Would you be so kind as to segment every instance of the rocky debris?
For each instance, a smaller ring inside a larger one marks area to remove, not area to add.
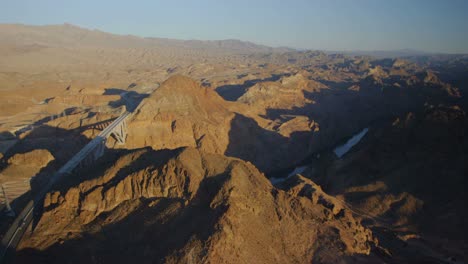
[[[98,259],[102,262],[124,263],[131,260],[141,263],[178,263],[182,262],[225,263],[253,262],[266,263],[308,263],[315,261],[330,263],[349,260],[355,255],[367,256],[376,241],[369,230],[363,227],[347,209],[309,180],[299,176],[293,177],[284,183],[283,190],[276,189],[253,165],[244,161],[215,154],[208,154],[192,148],[158,151],[146,148],[129,152],[112,161],[97,166],[83,182],[48,194],[44,203],[44,212],[33,233],[28,233],[20,247],[18,263],[25,263],[32,259],[46,263],[89,262]]]

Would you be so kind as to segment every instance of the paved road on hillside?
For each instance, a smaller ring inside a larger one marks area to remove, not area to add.
[[[127,98],[126,93],[121,94],[122,98],[126,103],[128,111],[126,111],[122,114],[85,146],[53,175],[47,184],[34,199],[30,201],[17,217],[7,232],[2,239],[0,251],[0,263],[6,263],[16,250],[16,248],[24,234],[34,218],[35,203],[39,204],[44,197],[51,189],[56,182],[65,176],[71,174],[76,167],[87,158],[94,153],[100,148],[104,150],[103,146],[104,146],[107,138],[124,124],[125,120],[131,115],[139,104],[140,100],[135,103],[130,102],[135,98]]]

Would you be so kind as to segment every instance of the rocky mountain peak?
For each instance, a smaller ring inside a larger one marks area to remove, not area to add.
[[[27,233],[29,237],[20,248],[34,248],[47,251],[49,256],[57,256],[46,261],[59,262],[79,244],[84,253],[76,256],[75,261],[87,262],[97,257],[105,262],[123,262],[131,259],[138,262],[160,259],[167,263],[179,263],[190,259],[197,263],[206,260],[216,263],[248,262],[253,259],[267,263],[284,263],[292,260],[313,262],[325,258],[336,261],[349,259],[352,254],[369,254],[371,246],[375,244],[371,231],[362,226],[349,211],[309,180],[299,176],[291,178],[284,190],[278,190],[251,164],[241,160],[214,154],[208,154],[192,148],[158,151],[147,148],[133,151],[99,165],[87,179],[65,191],[52,192],[47,196],[44,204],[45,212],[33,233]],[[19,255],[19,262],[26,262],[35,252]],[[141,245],[146,249],[143,254],[132,254],[140,251],[136,245]],[[163,246],[158,243],[147,243],[144,241],[165,241]],[[101,254],[110,249],[115,254]],[[57,239],[67,243],[56,243]]]

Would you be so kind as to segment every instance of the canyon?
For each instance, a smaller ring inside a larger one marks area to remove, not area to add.
[[[122,112],[131,111],[124,145],[112,136],[106,141],[104,155],[92,164],[75,170],[55,184],[38,203],[33,222],[16,249],[14,261],[18,263],[129,263],[466,263],[467,237],[464,187],[468,170],[467,109],[468,55],[422,55],[393,58],[379,58],[269,47],[236,40],[212,41],[188,41],[117,35],[70,25],[36,26],[0,24],[0,184],[29,180],[31,184],[11,202],[16,213],[47,184],[53,174]],[[2,213],[0,230],[3,235],[14,219]],[[136,104],[129,108],[128,99]]]

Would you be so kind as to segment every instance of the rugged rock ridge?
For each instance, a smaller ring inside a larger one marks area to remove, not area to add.
[[[32,177],[38,174],[42,169],[55,160],[54,156],[46,149],[36,149],[30,152],[22,153],[18,153],[8,158],[8,159],[4,165],[5,168],[1,171],[0,178],[0,182],[14,180],[12,181],[17,181],[20,179],[24,180]]]
[[[326,169],[315,166],[315,172],[309,171],[304,174],[321,185],[330,194],[343,197],[357,211],[366,214],[371,228],[381,243],[394,257],[395,262],[440,261],[444,259],[466,259],[466,245],[462,240],[467,236],[468,231],[464,222],[466,218],[464,187],[467,168],[467,157],[468,141],[466,136],[468,129],[468,119],[464,110],[457,106],[435,106],[419,112],[410,112],[392,120],[375,125],[356,149],[339,160],[325,161],[327,155],[322,155],[322,160],[316,164],[328,164]]]
[[[243,103],[247,104],[252,108],[257,110],[259,114],[265,114],[267,109],[291,109],[295,107],[302,107],[306,104],[315,102],[304,96],[304,92],[312,92],[327,88],[324,84],[308,79],[306,73],[297,73],[291,76],[284,76],[277,82],[260,82],[249,88],[237,101]]]
[[[223,99],[217,94],[209,89],[203,88],[195,81],[187,77],[178,75],[170,78],[166,81],[148,98],[143,101],[141,106],[129,124],[129,134],[126,146],[132,148],[150,146],[155,149],[161,149],[168,148],[172,149],[185,146],[198,147],[205,151],[215,153],[224,153],[228,144],[229,123],[234,116],[227,108]]]
[[[137,148],[150,146],[154,149],[175,149],[181,147],[195,147],[205,152],[223,154],[243,159],[251,162],[262,171],[269,171],[290,166],[294,162],[303,158],[308,154],[309,140],[311,132],[319,129],[315,122],[306,118],[296,118],[277,131],[263,123],[264,119],[224,100],[212,90],[202,87],[194,80],[185,76],[176,75],[164,82],[150,97],[145,99],[129,124],[129,132],[125,148]],[[295,93],[303,93],[298,87],[290,88]]]
[[[367,256],[375,242],[370,231],[362,226],[348,211],[311,181],[300,176],[292,177],[281,190],[276,189],[253,165],[241,160],[203,152],[190,148],[167,151],[156,151],[147,148],[128,152],[117,159],[106,160],[79,185],[48,194],[44,204],[44,213],[33,232],[23,241],[18,259],[20,263],[42,256],[41,261],[49,263],[60,263],[70,258],[77,262],[88,262],[97,261],[123,263],[131,260],[143,263],[161,262],[166,263],[249,263],[253,260],[258,263],[309,263],[313,261],[333,263]]]
[[[109,150],[96,166],[78,172],[48,195],[34,223],[34,230],[21,245],[20,262],[67,262],[230,263],[266,263],[379,262],[440,263],[466,261],[466,216],[467,134],[466,97],[468,58],[464,55],[444,55],[383,59],[308,51],[301,52],[273,49],[234,40],[206,42],[153,39],[114,35],[67,25],[38,27],[0,24],[0,55],[8,59],[0,60],[0,125],[2,142],[0,169],[3,176],[50,175],[119,114],[126,98],[141,99],[166,79],[171,76],[144,104],[129,123],[130,134],[125,149]],[[337,160],[330,148],[365,127],[370,131],[350,153]],[[302,174],[307,177],[295,176],[274,188],[259,171],[275,176],[288,175],[287,169],[312,162]],[[48,177],[36,177],[33,186],[40,186]],[[9,224],[1,218],[0,229]],[[34,130],[24,126],[34,121]],[[110,149],[115,143],[110,139],[107,145]],[[229,103],[213,92],[218,91]],[[441,104],[461,106],[445,107]]]

